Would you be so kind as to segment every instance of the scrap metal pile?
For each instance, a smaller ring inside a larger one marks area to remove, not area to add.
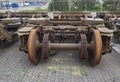
[[[21,19],[20,18],[12,17],[13,18],[9,17],[9,14],[8,17],[2,18],[0,20],[0,43],[4,41],[12,42],[15,38],[17,36],[17,32],[16,32],[18,28],[22,25]]]
[[[114,32],[113,32],[115,37],[120,40],[120,12],[113,11],[115,12],[111,11],[113,12],[106,12],[108,13],[105,12],[99,13],[99,17],[103,18],[104,20],[105,27],[109,28],[110,29],[114,30]]]
[[[94,66],[100,63],[101,58],[103,54],[111,52],[111,43],[110,45],[111,38],[114,32],[105,27],[104,20],[99,18],[92,18],[86,14],[74,13],[70,13],[70,12],[68,13],[52,13],[47,16],[43,17],[37,17],[34,15],[30,18],[26,20],[27,24],[27,25],[18,31],[18,33],[20,40],[20,44],[19,48],[20,50],[25,52],[29,54],[28,55],[30,62],[37,64],[39,63],[41,59],[49,59],[49,58],[53,53],[54,51],[65,50],[78,50],[79,54],[79,57],[82,59],[86,59],[89,61],[90,65]]]
[[[5,41],[11,42],[15,40],[16,40],[17,36],[17,30],[25,26],[26,26],[26,20],[31,17],[35,15],[31,13],[26,13],[20,12],[16,13],[18,12],[13,13],[15,12],[9,12],[7,13],[0,13],[0,43],[4,42]],[[39,14],[35,13],[37,14],[36,17],[42,17],[40,16],[44,17],[45,16],[42,16],[46,14],[43,12],[41,13],[37,13]]]

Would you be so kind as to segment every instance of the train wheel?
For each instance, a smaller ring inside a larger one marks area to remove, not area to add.
[[[86,36],[85,34],[81,34],[80,37],[80,49],[81,47],[80,52],[80,58],[83,59],[87,59],[88,57],[87,45],[87,41]]]
[[[98,30],[94,30],[90,31],[92,32],[90,40],[91,49],[90,47],[89,51],[89,55],[88,59],[90,64],[93,66],[94,66],[100,63],[102,51],[102,41],[100,33]]]
[[[41,58],[41,50],[38,45],[41,41],[40,35],[40,31],[37,29],[32,29],[32,31],[30,33],[28,41],[28,53],[29,59],[32,63],[37,64],[38,64]]]
[[[48,59],[50,54],[49,47],[49,34],[44,34],[42,44],[42,52],[43,58]]]

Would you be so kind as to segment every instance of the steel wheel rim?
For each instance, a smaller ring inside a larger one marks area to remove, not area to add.
[[[32,63],[37,64],[38,64],[41,58],[41,49],[39,49],[38,44],[39,41],[40,43],[39,33],[38,29],[32,29],[32,31],[30,33],[28,41],[28,53],[29,59]]]
[[[90,44],[91,44],[91,48],[93,48],[89,50],[89,63],[93,66],[94,66],[100,63],[102,51],[102,42],[100,32],[97,30],[92,30],[92,40]]]

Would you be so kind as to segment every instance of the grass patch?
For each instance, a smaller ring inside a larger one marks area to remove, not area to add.
[[[41,12],[48,12],[49,10],[48,9],[44,9],[36,8],[37,9],[25,10],[21,11],[27,13],[33,13],[31,12],[35,13],[36,11],[36,13]]]

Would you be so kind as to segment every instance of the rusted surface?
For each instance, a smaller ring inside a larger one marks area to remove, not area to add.
[[[50,43],[50,45],[49,43],[50,49],[54,49],[65,50],[78,50],[79,49],[79,45],[76,43]]]
[[[33,25],[32,28],[29,28],[29,26],[27,26],[19,31],[19,36],[23,38],[26,34],[29,35],[28,43],[24,43],[25,42],[27,42],[27,40],[22,40],[24,44],[21,43],[23,48],[28,44],[28,50],[29,58],[32,63],[38,64],[38,59],[37,59],[39,55],[41,58],[41,55],[40,55],[35,52],[42,50],[41,53],[43,58],[49,59],[48,58],[50,57],[50,53],[51,51],[56,49],[59,50],[78,50],[80,53],[80,57],[83,59],[88,59],[90,64],[93,66],[94,66],[100,63],[101,57],[102,54],[109,53],[111,49],[110,42],[110,38],[112,37],[112,33],[114,33],[110,30],[106,29],[104,22],[104,19],[96,18],[91,18],[91,15],[89,14],[82,14],[82,15],[78,13],[74,14],[76,13],[63,12],[61,13],[57,13],[53,14],[54,16],[53,20],[52,18],[51,20],[50,17],[39,18],[35,18],[35,16],[32,17],[34,18],[29,18],[26,22],[29,24]],[[41,34],[37,34],[40,32],[36,29],[40,29],[41,30]],[[39,41],[39,37],[40,39],[42,41]],[[24,51],[24,50],[25,49],[21,50]],[[30,30],[32,29],[32,31]],[[110,34],[111,36],[109,36]]]
[[[48,59],[49,57],[49,52],[50,54],[49,47],[49,34],[44,34],[42,44],[42,54],[43,58]]]
[[[89,58],[88,56],[89,60],[89,63],[93,66],[94,66],[100,63],[102,52],[102,41],[101,36],[98,30],[92,30],[91,40],[90,41],[91,47],[89,51]]]
[[[17,31],[21,33],[22,32],[29,32],[35,27],[25,27]]]
[[[81,34],[80,39],[80,58],[85,59],[87,59],[88,55],[88,50],[87,52],[88,46],[87,48],[88,43],[87,42],[86,35],[85,34]]]
[[[39,34],[38,29],[32,29],[32,31],[30,33],[28,41],[28,53],[29,59],[32,63],[37,64],[39,63],[41,56],[41,49],[38,48],[38,44],[40,41],[39,35],[38,32]]]

